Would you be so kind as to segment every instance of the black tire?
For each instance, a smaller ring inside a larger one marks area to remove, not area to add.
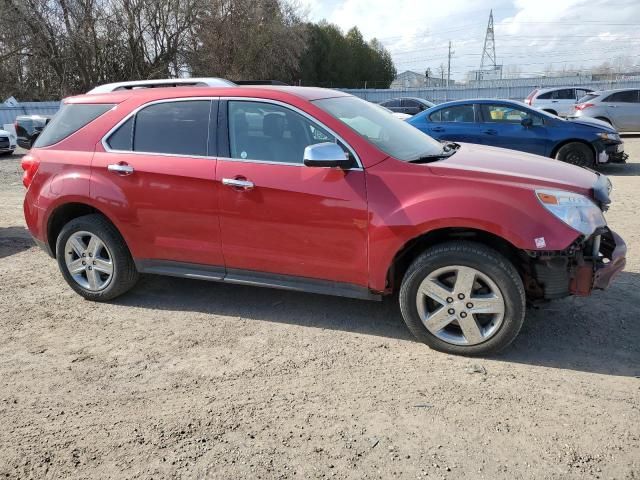
[[[577,142],[570,142],[560,148],[557,152],[555,158],[566,163],[572,164],[577,166],[591,168],[595,166],[595,155],[591,147],[583,143]]]
[[[523,283],[513,264],[498,252],[482,244],[466,241],[453,241],[434,246],[427,250],[416,259],[405,274],[400,290],[399,298],[400,308],[406,325],[416,338],[436,350],[453,354],[471,356],[483,356],[495,353],[507,347],[517,336],[523,324],[526,304]],[[418,289],[425,278],[434,271],[451,266],[471,267],[485,275],[497,285],[504,300],[504,316],[496,331],[483,342],[472,345],[461,345],[445,341],[430,332],[422,321],[418,312],[417,301]]]
[[[557,117],[557,112],[555,110],[549,109],[546,109],[542,110],[553,115],[556,115]]]
[[[87,300],[96,301],[109,301],[123,294],[132,288],[137,282],[139,275],[125,241],[115,227],[103,216],[99,214],[91,214],[73,219],[63,227],[56,241],[56,256],[60,270],[65,280],[71,288]],[[88,232],[98,237],[104,244],[109,252],[113,266],[113,272],[108,283],[102,290],[91,290],[84,287],[75,280],[69,271],[66,262],[64,249],[68,239],[76,232]]]

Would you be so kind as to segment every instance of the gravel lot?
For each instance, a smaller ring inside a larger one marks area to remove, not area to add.
[[[132,292],[111,304],[86,303],[66,286],[54,262],[34,246],[23,224],[19,156],[0,157],[0,478],[334,478],[640,479],[640,259],[640,138],[626,140],[632,163],[603,169],[614,180],[614,203],[607,216],[611,225],[625,238],[631,251],[628,266],[613,288],[586,299],[571,298],[528,312],[526,324],[513,346],[496,358],[475,360],[439,354],[414,341],[405,328],[394,299],[377,303],[266,289],[148,276]]]

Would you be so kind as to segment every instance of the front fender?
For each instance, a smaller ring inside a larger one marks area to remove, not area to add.
[[[557,251],[566,249],[580,236],[577,232],[547,212],[539,203],[530,187],[516,184],[481,181],[465,178],[450,178],[431,175],[410,176],[396,165],[393,173],[369,172],[368,185],[370,212],[370,286],[373,290],[382,291],[386,288],[386,278],[388,270],[397,254],[412,240],[435,230],[454,228],[479,230],[499,237],[521,250]],[[408,164],[408,168],[421,166]]]

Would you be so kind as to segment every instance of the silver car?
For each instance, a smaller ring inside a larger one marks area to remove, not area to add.
[[[593,118],[605,121],[621,132],[640,132],[640,89],[634,88],[627,88],[593,92],[586,95],[576,104],[573,117],[578,118]]]

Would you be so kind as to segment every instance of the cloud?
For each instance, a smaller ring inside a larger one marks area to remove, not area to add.
[[[310,19],[317,21],[324,18],[346,30],[356,25],[367,39],[376,37],[390,50],[399,71],[410,69],[422,72],[429,67],[435,72],[441,64],[446,64],[449,39],[453,42],[452,77],[462,80],[468,70],[479,68],[489,10],[494,9],[496,51],[498,62],[504,64],[506,69],[519,68],[523,73],[538,74],[550,67],[554,69],[588,67],[628,56],[628,63],[640,65],[640,0],[477,0],[472,3],[467,0],[453,0],[434,2],[414,0],[333,0],[326,2],[302,1],[308,8]]]

